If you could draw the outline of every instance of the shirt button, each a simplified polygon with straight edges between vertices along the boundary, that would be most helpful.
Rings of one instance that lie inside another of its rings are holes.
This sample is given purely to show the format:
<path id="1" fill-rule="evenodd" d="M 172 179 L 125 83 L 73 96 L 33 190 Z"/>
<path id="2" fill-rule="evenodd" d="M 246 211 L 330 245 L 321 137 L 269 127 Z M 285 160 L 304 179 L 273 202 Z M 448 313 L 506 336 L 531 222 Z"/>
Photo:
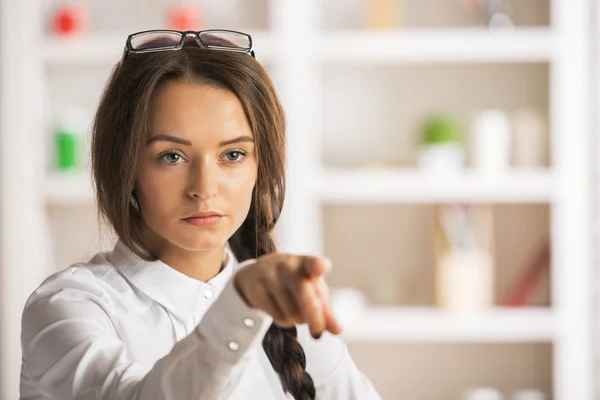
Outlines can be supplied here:
<path id="1" fill-rule="evenodd" d="M 208 290 L 204 293 L 204 297 L 207 299 L 211 299 L 213 296 L 213 292 L 212 290 Z"/>
<path id="2" fill-rule="evenodd" d="M 230 341 L 228 344 L 229 349 L 234 352 L 239 350 L 239 345 L 238 343 L 234 341 Z"/>
<path id="3" fill-rule="evenodd" d="M 255 326 L 255 321 L 253 319 L 249 318 L 245 318 L 244 321 L 244 325 L 249 328 L 251 328 Z"/>

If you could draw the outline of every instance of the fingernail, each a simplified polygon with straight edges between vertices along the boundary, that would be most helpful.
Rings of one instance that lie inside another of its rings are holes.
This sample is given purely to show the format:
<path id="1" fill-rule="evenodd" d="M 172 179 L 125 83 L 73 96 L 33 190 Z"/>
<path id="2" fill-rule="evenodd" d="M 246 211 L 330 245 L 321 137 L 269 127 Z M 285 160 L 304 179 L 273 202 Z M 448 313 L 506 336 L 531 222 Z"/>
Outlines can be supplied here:
<path id="1" fill-rule="evenodd" d="M 322 335 L 322 333 L 315 333 L 313 334 L 312 335 L 314 339 L 319 339 Z"/>
<path id="2" fill-rule="evenodd" d="M 323 260 L 325 264 L 327 272 L 328 271 L 330 271 L 332 267 L 332 260 L 326 257 Z"/>

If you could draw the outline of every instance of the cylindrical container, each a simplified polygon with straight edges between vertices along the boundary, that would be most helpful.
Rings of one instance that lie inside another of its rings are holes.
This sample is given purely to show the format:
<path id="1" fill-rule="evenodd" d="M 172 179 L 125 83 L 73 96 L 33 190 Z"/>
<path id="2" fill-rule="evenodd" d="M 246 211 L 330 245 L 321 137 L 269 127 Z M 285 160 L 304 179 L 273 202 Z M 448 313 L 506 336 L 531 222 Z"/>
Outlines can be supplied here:
<path id="1" fill-rule="evenodd" d="M 80 34 L 85 31 L 87 22 L 87 14 L 86 10 L 82 5 L 74 3 L 68 3 L 61 6 L 55 11 L 53 23 L 53 28 L 54 32 L 62 36 L 75 36 Z"/>
<path id="2" fill-rule="evenodd" d="M 87 123 L 86 113 L 82 109 L 75 107 L 69 107 L 62 112 L 58 119 L 55 132 L 56 150 L 56 165 L 59 170 L 74 170 L 82 167 L 82 161 L 84 157 L 84 140 Z"/>
<path id="3" fill-rule="evenodd" d="M 492 307 L 494 302 L 494 266 L 490 255 L 482 249 L 457 249 L 446 252 L 439 257 L 436 276 L 436 291 L 438 305 L 442 308 L 457 311 L 478 311 Z"/>
<path id="4" fill-rule="evenodd" d="M 534 389 L 527 389 L 525 390 L 520 390 L 516 392 L 511 396 L 511 400 L 545 400 L 546 397 L 542 391 Z"/>
<path id="5" fill-rule="evenodd" d="M 182 31 L 198 31 L 202 29 L 202 21 L 200 9 L 192 3 L 188 1 L 189 2 L 175 2 L 170 6 L 168 18 L 168 24 L 171 29 Z"/>
<path id="6" fill-rule="evenodd" d="M 506 112 L 499 110 L 492 109 L 482 111 L 474 120 L 472 132 L 473 158 L 475 168 L 484 173 L 500 173 L 505 172 L 510 167 L 511 151 L 511 127 L 510 120 Z"/>
<path id="7" fill-rule="evenodd" d="M 445 174 L 463 171 L 466 163 L 466 154 L 464 148 L 461 144 L 449 142 L 445 143 L 423 145 L 419 150 L 417 164 L 421 171 L 428 173 Z"/>
<path id="8" fill-rule="evenodd" d="M 463 396 L 463 400 L 503 400 L 504 398 L 502 394 L 498 390 L 491 388 L 476 388 L 471 390 L 470 390 Z"/>
<path id="9" fill-rule="evenodd" d="M 530 109 L 522 109 L 513 113 L 513 153 L 512 162 L 515 167 L 524 168 L 538 168 L 547 166 L 549 162 L 548 158 L 549 140 L 548 129 L 544 113 Z"/>
<path id="10" fill-rule="evenodd" d="M 368 28 L 375 29 L 385 29 L 396 28 L 398 25 L 398 19 L 397 14 L 398 12 L 396 0 L 369 0 L 369 2 L 366 17 L 366 24 Z"/>

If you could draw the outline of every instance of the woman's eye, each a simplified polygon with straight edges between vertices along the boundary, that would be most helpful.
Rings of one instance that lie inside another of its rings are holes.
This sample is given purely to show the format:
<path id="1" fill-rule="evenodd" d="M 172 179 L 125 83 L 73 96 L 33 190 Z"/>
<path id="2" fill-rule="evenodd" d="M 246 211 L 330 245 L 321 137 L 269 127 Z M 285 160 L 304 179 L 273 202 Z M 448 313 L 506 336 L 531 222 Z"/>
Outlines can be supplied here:
<path id="1" fill-rule="evenodd" d="M 174 152 L 170 152 L 165 154 L 160 157 L 161 160 L 163 160 L 169 164 L 176 164 L 182 161 L 183 157 L 179 154 Z"/>
<path id="2" fill-rule="evenodd" d="M 232 151 L 228 153 L 227 153 L 226 157 L 227 161 L 234 162 L 240 162 L 241 160 L 245 155 L 246 154 L 240 151 Z"/>

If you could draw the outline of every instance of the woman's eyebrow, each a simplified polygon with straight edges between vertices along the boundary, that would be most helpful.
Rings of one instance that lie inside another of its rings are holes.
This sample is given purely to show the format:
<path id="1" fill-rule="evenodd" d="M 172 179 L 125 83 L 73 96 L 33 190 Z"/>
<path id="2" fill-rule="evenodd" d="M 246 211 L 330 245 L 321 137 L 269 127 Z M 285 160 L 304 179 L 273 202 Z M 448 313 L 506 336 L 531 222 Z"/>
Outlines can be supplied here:
<path id="1" fill-rule="evenodd" d="M 190 146 L 193 144 L 189 141 L 178 137 L 162 134 L 158 134 L 153 136 L 148 140 L 146 144 L 147 146 L 154 142 L 159 141 L 166 141 L 184 145 Z"/>
<path id="2" fill-rule="evenodd" d="M 245 142 L 249 142 L 254 143 L 254 138 L 250 136 L 240 136 L 240 137 L 224 141 L 221 141 L 219 144 L 220 147 L 226 146 L 234 143 Z"/>
<path id="3" fill-rule="evenodd" d="M 166 141 L 189 146 L 193 144 L 188 140 L 173 136 L 164 134 L 158 134 L 153 136 L 147 141 L 146 145 L 149 145 L 154 142 L 159 141 Z M 247 142 L 254 143 L 254 138 L 250 136 L 241 136 L 236 138 L 228 140 L 222 141 L 219 143 L 219 147 L 226 146 L 235 143 L 243 142 Z"/>

